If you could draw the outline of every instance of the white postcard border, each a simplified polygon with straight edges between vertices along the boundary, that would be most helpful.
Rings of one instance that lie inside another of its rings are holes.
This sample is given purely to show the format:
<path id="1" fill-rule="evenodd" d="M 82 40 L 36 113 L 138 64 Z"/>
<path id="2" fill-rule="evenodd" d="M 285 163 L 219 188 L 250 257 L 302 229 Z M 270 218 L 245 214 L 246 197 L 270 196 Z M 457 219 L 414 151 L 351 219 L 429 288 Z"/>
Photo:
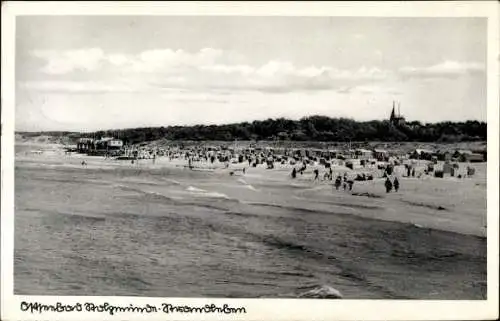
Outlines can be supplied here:
<path id="1" fill-rule="evenodd" d="M 1 320 L 8 320 L 175 320 L 337 320 L 472 320 L 477 319 L 484 320 L 498 317 L 498 246 L 499 206 L 498 202 L 499 188 L 499 76 L 499 7 L 496 1 L 453 2 L 442 1 L 438 2 L 237 2 L 86 2 L 7 2 L 2 4 L 2 113 L 1 232 L 2 247 L 1 274 Z M 227 15 L 348 16 L 365 17 L 369 16 L 390 17 L 488 17 L 488 71 L 487 84 L 488 120 L 487 241 L 488 246 L 487 301 L 369 300 L 241 299 L 206 299 L 123 297 L 13 296 L 14 179 L 15 33 L 15 16 L 20 15 L 69 15 Z M 213 303 L 218 306 L 245 307 L 247 314 L 211 314 L 119 313 L 67 312 L 61 313 L 45 312 L 41 314 L 22 312 L 19 307 L 23 301 L 54 305 L 58 302 L 69 304 L 91 302 L 125 307 L 131 304 L 138 307 L 148 304 L 160 307 L 162 303 L 177 305 L 202 306 Z"/>

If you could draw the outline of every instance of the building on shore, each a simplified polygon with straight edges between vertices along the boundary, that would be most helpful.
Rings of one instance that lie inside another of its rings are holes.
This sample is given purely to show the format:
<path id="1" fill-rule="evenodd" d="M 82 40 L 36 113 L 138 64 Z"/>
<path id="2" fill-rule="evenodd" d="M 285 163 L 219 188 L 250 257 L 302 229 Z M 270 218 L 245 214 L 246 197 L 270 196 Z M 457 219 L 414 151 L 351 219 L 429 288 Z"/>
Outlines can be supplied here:
<path id="1" fill-rule="evenodd" d="M 122 140 L 111 137 L 105 137 L 97 140 L 90 138 L 83 137 L 78 140 L 77 146 L 77 151 L 80 153 L 85 153 L 91 155 L 116 155 L 120 154 L 123 149 L 124 145 Z"/>
<path id="2" fill-rule="evenodd" d="M 90 138 L 87 138 L 83 137 L 78 140 L 77 147 L 77 152 L 82 153 L 87 153 L 91 150 L 94 149 L 94 139 Z"/>

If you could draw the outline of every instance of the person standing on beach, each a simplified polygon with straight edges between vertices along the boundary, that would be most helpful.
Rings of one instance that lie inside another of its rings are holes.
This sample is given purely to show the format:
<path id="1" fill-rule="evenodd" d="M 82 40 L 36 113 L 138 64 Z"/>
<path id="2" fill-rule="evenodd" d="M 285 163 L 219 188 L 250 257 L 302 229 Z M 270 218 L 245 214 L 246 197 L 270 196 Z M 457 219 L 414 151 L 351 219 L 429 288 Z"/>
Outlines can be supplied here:
<path id="1" fill-rule="evenodd" d="M 342 179 L 341 176 L 337 176 L 337 177 L 335 181 L 335 186 L 336 190 L 338 190 L 342 183 Z"/>
<path id="2" fill-rule="evenodd" d="M 386 193 L 390 193 L 392 189 L 393 185 L 388 176 L 385 182 L 386 192 Z"/>
<path id="3" fill-rule="evenodd" d="M 319 170 L 318 169 L 314 169 L 314 173 L 315 175 L 314 180 L 316 180 L 314 181 L 319 180 Z"/>
<path id="4" fill-rule="evenodd" d="M 294 167 L 291 174 L 292 179 L 296 178 L 297 172 L 296 168 Z"/>
<path id="5" fill-rule="evenodd" d="M 397 176 L 394 180 L 394 186 L 395 192 L 399 192 L 398 191 L 400 185 L 399 184 L 399 179 L 398 181 Z"/>

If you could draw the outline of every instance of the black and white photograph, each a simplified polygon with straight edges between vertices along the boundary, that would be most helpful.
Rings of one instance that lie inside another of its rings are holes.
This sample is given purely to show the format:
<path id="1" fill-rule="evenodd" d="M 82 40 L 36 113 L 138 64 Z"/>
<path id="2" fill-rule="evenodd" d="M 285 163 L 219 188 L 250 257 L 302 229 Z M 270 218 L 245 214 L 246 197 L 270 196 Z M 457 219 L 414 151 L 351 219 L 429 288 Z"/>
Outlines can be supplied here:
<path id="1" fill-rule="evenodd" d="M 325 299 L 320 302 L 352 300 L 489 300 L 488 241 L 490 222 L 487 218 L 490 181 L 490 166 L 498 168 L 498 127 L 491 131 L 488 104 L 488 17 L 447 16 L 223 15 L 144 15 L 128 14 L 19 15 L 15 17 L 14 56 L 12 159 L 12 290 L 14 296 L 266 299 Z"/>

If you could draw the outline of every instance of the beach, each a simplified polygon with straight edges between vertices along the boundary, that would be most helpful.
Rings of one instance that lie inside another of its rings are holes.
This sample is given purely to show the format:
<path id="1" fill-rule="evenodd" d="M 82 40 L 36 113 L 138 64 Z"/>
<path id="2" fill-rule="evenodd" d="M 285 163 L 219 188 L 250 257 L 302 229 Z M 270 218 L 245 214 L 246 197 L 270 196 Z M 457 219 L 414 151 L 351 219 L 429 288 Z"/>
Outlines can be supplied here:
<path id="1" fill-rule="evenodd" d="M 14 290 L 17 295 L 72 295 L 182 297 L 300 297 L 311 290 L 335 288 L 347 299 L 486 299 L 486 163 L 474 164 L 476 175 L 466 178 L 402 177 L 400 191 L 386 194 L 382 178 L 355 183 L 352 191 L 335 190 L 331 181 L 313 181 L 312 167 L 293 180 L 290 176 L 291 167 L 278 165 L 270 170 L 260 166 L 241 172 L 242 164 L 232 164 L 226 169 L 222 166 L 199 166 L 193 170 L 188 169 L 185 161 L 162 158 L 132 162 L 77 155 L 66 155 L 57 144 L 16 145 L 15 180 L 15 263 Z M 334 166 L 333 171 L 340 175 L 349 169 Z"/>

